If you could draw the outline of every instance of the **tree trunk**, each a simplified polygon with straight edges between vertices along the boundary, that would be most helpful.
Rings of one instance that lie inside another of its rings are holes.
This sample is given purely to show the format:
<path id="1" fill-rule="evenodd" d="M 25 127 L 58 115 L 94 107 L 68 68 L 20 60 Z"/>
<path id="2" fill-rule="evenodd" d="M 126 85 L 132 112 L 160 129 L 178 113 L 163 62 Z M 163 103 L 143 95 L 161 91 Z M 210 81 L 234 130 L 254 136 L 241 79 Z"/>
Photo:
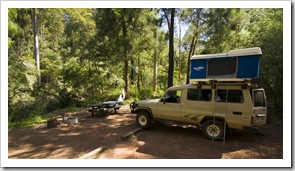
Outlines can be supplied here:
<path id="1" fill-rule="evenodd" d="M 135 76 L 134 78 L 135 72 L 135 67 L 134 60 L 132 57 L 131 62 L 131 68 L 130 81 L 133 86 L 135 78 Z"/>
<path id="2" fill-rule="evenodd" d="M 129 86 L 128 71 L 129 66 L 128 63 L 128 59 L 125 59 L 124 62 L 124 74 L 125 88 L 125 98 L 128 99 L 129 97 Z M 127 55 L 125 52 L 124 55 Z"/>
<path id="3" fill-rule="evenodd" d="M 179 76 L 178 74 L 179 80 L 179 84 L 181 84 L 181 20 L 180 15 L 178 19 L 179 29 L 179 40 L 178 44 L 179 54 Z"/>
<path id="4" fill-rule="evenodd" d="M 91 62 L 92 61 L 88 60 L 88 77 L 91 78 L 92 76 Z M 96 83 L 92 82 L 91 83 L 91 101 L 94 101 L 94 84 Z"/>
<path id="5" fill-rule="evenodd" d="M 158 46 L 157 48 L 158 42 L 158 36 L 157 29 L 155 29 L 155 36 L 156 42 L 154 50 L 154 58 L 153 63 L 154 63 L 153 78 L 153 91 L 156 91 L 157 89 L 157 50 Z"/>
<path id="6" fill-rule="evenodd" d="M 137 89 L 139 93 L 141 89 L 141 85 L 140 87 L 141 83 L 140 85 L 141 81 L 141 78 L 140 80 L 141 76 L 141 72 L 142 74 L 140 67 L 141 69 L 140 59 L 138 55 L 138 61 L 137 65 L 138 67 L 137 82 Z"/>
<path id="7" fill-rule="evenodd" d="M 36 64 L 37 70 L 37 84 L 40 88 L 41 84 L 41 79 L 40 66 L 39 53 L 38 36 L 37 18 L 36 14 L 36 10 L 37 9 L 33 8 L 32 15 L 33 30 L 34 40 L 34 56 Z"/>
<path id="8" fill-rule="evenodd" d="M 169 28 L 169 60 L 168 77 L 168 88 L 172 86 L 173 86 L 173 80 L 174 64 L 174 45 L 173 47 L 174 43 L 174 18 L 175 10 L 173 7 L 171 10 L 171 18 Z"/>
<path id="9" fill-rule="evenodd" d="M 190 59 L 192 55 L 193 51 L 193 50 L 195 46 L 194 43 L 195 45 L 195 35 L 192 40 L 189 52 L 187 63 L 187 69 L 186 73 L 187 71 L 186 84 L 189 84 L 190 74 Z"/>
<path id="10" fill-rule="evenodd" d="M 129 62 L 128 57 L 128 53 L 127 44 L 125 43 L 127 38 L 127 30 L 125 21 L 124 17 L 124 13 L 123 15 L 122 25 L 123 33 L 123 39 L 124 43 L 123 48 L 124 64 L 124 74 L 125 90 L 125 98 L 128 99 L 129 97 L 129 81 L 128 74 L 129 68 L 128 70 L 129 66 L 128 64 Z"/>

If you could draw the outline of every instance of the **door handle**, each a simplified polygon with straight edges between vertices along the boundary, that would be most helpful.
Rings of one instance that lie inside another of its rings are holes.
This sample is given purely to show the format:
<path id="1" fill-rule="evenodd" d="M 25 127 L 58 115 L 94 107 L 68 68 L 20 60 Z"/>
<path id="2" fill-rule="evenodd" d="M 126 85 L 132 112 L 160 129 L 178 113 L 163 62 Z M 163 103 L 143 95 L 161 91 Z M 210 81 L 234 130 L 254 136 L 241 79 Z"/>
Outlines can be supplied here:
<path id="1" fill-rule="evenodd" d="M 179 109 L 179 107 L 174 107 L 175 109 Z"/>
<path id="2" fill-rule="evenodd" d="M 233 114 L 236 115 L 242 115 L 242 112 L 234 111 L 233 110 Z"/>

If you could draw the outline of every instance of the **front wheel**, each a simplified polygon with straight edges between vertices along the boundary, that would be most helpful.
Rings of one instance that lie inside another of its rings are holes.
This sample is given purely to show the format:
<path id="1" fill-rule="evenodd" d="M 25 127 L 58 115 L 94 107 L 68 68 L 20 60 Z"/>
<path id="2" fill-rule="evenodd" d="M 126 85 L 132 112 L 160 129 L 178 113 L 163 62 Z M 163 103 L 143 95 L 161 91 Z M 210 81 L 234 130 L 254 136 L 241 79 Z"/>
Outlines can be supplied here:
<path id="1" fill-rule="evenodd" d="M 224 125 L 223 123 L 219 121 L 207 120 L 207 122 L 206 120 L 202 126 L 202 132 L 205 137 L 209 139 L 219 140 L 223 139 L 224 131 Z"/>
<path id="2" fill-rule="evenodd" d="M 142 128 L 149 128 L 151 126 L 152 120 L 150 115 L 146 112 L 142 111 L 143 112 L 139 112 L 137 115 L 136 120 L 138 126 Z"/>

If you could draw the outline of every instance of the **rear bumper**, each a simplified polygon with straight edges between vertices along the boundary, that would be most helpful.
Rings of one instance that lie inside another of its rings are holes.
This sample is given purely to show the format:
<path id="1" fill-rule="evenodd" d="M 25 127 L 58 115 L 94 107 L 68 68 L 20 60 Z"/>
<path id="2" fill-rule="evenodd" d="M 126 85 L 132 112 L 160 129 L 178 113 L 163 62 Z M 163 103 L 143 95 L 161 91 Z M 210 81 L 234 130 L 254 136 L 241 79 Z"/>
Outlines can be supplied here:
<path id="1" fill-rule="evenodd" d="M 251 125 L 254 126 L 261 126 L 266 124 L 267 118 L 267 114 L 256 114 L 253 116 L 252 117 Z"/>

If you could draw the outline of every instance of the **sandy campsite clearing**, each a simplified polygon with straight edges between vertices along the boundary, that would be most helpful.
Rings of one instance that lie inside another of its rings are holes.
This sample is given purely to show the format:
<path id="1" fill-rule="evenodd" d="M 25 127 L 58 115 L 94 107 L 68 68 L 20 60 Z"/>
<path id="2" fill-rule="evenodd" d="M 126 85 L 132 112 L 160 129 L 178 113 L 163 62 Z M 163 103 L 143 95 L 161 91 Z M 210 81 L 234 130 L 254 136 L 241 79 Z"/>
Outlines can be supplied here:
<path id="1" fill-rule="evenodd" d="M 138 128 L 135 121 L 136 115 L 131 114 L 128 106 L 123 106 L 118 112 L 103 116 L 97 115 L 92 116 L 86 109 L 78 112 L 66 113 L 78 117 L 80 123 L 72 125 L 66 125 L 53 128 L 48 128 L 46 123 L 39 124 L 33 127 L 10 131 L 8 139 L 9 147 L 8 151 L 9 155 L 9 159 L 75 159 L 83 156 L 100 147 L 104 148 L 90 158 L 101 159 L 283 159 L 283 127 L 281 122 L 273 122 L 260 128 L 261 135 L 251 131 L 241 131 L 228 133 L 223 148 L 223 141 L 211 141 L 203 137 L 201 131 L 195 127 L 191 126 L 186 126 L 163 124 L 156 124 L 151 128 L 147 130 L 141 130 L 124 140 L 121 138 L 127 133 Z"/>

